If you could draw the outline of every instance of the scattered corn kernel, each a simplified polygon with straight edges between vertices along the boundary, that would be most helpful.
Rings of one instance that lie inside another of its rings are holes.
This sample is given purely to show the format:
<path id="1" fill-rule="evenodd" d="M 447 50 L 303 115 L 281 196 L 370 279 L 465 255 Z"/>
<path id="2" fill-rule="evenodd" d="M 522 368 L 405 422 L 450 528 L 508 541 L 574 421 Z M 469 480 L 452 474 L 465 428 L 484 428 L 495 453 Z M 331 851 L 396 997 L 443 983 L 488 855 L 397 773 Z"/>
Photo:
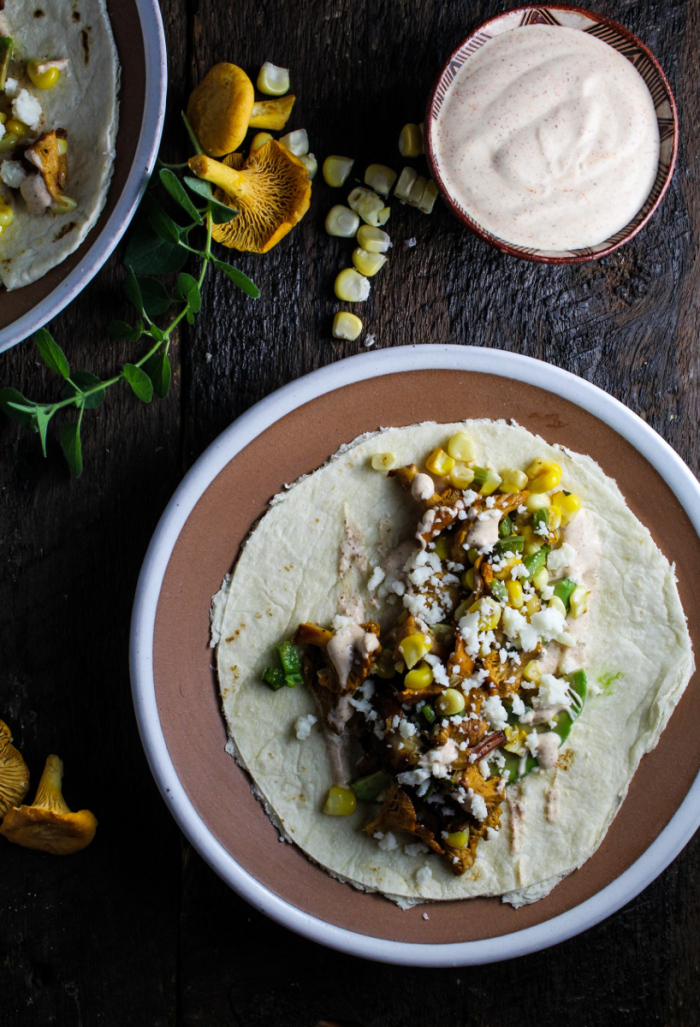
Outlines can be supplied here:
<path id="1" fill-rule="evenodd" d="M 522 561 L 520 555 L 515 555 L 502 564 L 499 570 L 494 572 L 494 577 L 499 580 L 505 581 L 510 580 L 512 568 L 521 563 Z"/>
<path id="2" fill-rule="evenodd" d="M 350 174 L 355 160 L 346 157 L 335 155 L 331 155 L 324 160 L 322 171 L 325 182 L 332 187 L 341 187 L 345 182 Z"/>
<path id="3" fill-rule="evenodd" d="M 27 74 L 34 86 L 39 89 L 46 90 L 53 88 L 56 84 L 60 76 L 60 69 L 54 65 L 41 69 L 45 62 L 38 59 L 31 59 L 27 64 Z"/>
<path id="4" fill-rule="evenodd" d="M 513 493 L 521 491 L 527 487 L 528 479 L 524 471 L 508 467 L 500 471 L 502 482 L 498 490 L 503 493 Z"/>
<path id="5" fill-rule="evenodd" d="M 397 179 L 397 174 L 392 169 L 385 165 L 379 164 L 370 164 L 365 171 L 364 180 L 365 184 L 382 196 L 386 198 Z"/>
<path id="6" fill-rule="evenodd" d="M 551 507 L 551 498 L 547 495 L 543 493 L 538 494 L 531 492 L 525 502 L 525 505 L 528 511 L 532 513 L 539 509 Z"/>
<path id="7" fill-rule="evenodd" d="M 28 129 L 27 125 L 17 118 L 16 117 L 12 117 L 5 123 L 6 133 L 10 133 L 18 137 L 21 137 L 27 133 Z"/>
<path id="8" fill-rule="evenodd" d="M 551 498 L 552 505 L 559 509 L 561 513 L 561 523 L 564 527 L 574 518 L 581 508 L 581 501 L 578 496 L 572 493 L 568 493 L 563 490 L 554 494 Z"/>
<path id="9" fill-rule="evenodd" d="M 520 756 L 525 755 L 527 748 L 525 740 L 527 733 L 524 728 L 508 725 L 504 728 L 507 741 L 503 747 L 508 751 Z"/>
<path id="10" fill-rule="evenodd" d="M 279 139 L 279 143 L 296 156 L 300 157 L 309 153 L 309 144 L 308 133 L 304 128 L 287 133 Z"/>
<path id="11" fill-rule="evenodd" d="M 560 465 L 552 461 L 541 458 L 537 458 L 531 462 L 527 470 L 527 476 L 530 481 L 529 488 L 531 492 L 540 493 L 548 492 L 559 484 L 562 472 Z"/>
<path id="12" fill-rule="evenodd" d="M 374 454 L 371 459 L 371 465 L 373 469 L 387 471 L 385 470 L 390 470 L 396 466 L 397 458 L 394 453 L 385 452 Z"/>
<path id="13" fill-rule="evenodd" d="M 343 205 L 335 205 L 329 211 L 326 217 L 325 224 L 326 231 L 329 235 L 348 238 L 354 236 L 357 231 L 360 221 L 358 214 Z"/>
<path id="14" fill-rule="evenodd" d="M 299 158 L 306 168 L 309 179 L 313 179 L 318 171 L 318 163 L 313 153 L 308 153 L 310 154 L 303 155 Z"/>
<path id="15" fill-rule="evenodd" d="M 406 123 L 402 129 L 399 138 L 398 146 L 401 156 L 410 158 L 419 156 L 424 153 L 424 144 L 422 127 L 412 123 Z"/>
<path id="16" fill-rule="evenodd" d="M 480 491 L 481 495 L 486 496 L 491 495 L 500 485 L 502 480 L 499 474 L 492 468 L 488 468 L 486 480 Z"/>
<path id="17" fill-rule="evenodd" d="M 397 648 L 401 654 L 406 665 L 410 671 L 430 650 L 432 643 L 430 637 L 423 634 L 416 633 L 408 636 L 398 643 Z"/>
<path id="18" fill-rule="evenodd" d="M 332 334 L 334 338 L 352 341 L 358 338 L 362 331 L 363 325 L 361 319 L 354 314 L 346 311 L 339 311 L 334 318 L 332 328 Z"/>
<path id="19" fill-rule="evenodd" d="M 15 134 L 7 131 L 0 141 L 0 152 L 11 152 L 19 141 L 19 137 Z"/>
<path id="20" fill-rule="evenodd" d="M 57 152 L 60 157 L 66 154 L 68 150 L 68 144 L 66 139 L 61 137 L 57 137 Z"/>
<path id="21" fill-rule="evenodd" d="M 510 606 L 516 609 L 520 609 L 524 604 L 524 597 L 521 583 L 517 580 L 508 580 L 506 583 L 506 588 L 508 592 L 508 601 Z"/>
<path id="22" fill-rule="evenodd" d="M 419 207 L 423 197 L 427 183 L 426 177 L 418 174 L 411 188 L 407 202 L 414 207 Z"/>
<path id="23" fill-rule="evenodd" d="M 475 580 L 475 569 L 472 567 L 462 573 L 461 580 L 464 588 L 470 591 L 474 590 Z"/>
<path id="24" fill-rule="evenodd" d="M 382 254 L 368 252 L 359 246 L 353 251 L 352 258 L 353 263 L 359 272 L 367 277 L 372 277 L 382 268 L 388 259 Z"/>
<path id="25" fill-rule="evenodd" d="M 560 509 L 553 505 L 551 505 L 547 510 L 548 525 L 551 533 L 556 531 L 561 525 L 562 517 Z"/>
<path id="26" fill-rule="evenodd" d="M 14 211 L 12 206 L 0 202 L 0 226 L 3 230 L 11 225 L 14 219 Z"/>
<path id="27" fill-rule="evenodd" d="M 262 132 L 262 131 L 255 134 L 252 139 L 250 145 L 250 153 L 255 152 L 268 142 L 272 140 L 273 136 L 268 132 Z"/>
<path id="28" fill-rule="evenodd" d="M 532 579 L 533 586 L 539 591 L 546 587 L 549 581 L 549 572 L 545 565 L 537 573 Z"/>
<path id="29" fill-rule="evenodd" d="M 467 847 L 469 840 L 469 830 L 461 830 L 459 831 L 451 832 L 447 834 L 444 840 L 449 847 L 455 849 L 462 849 Z"/>
<path id="30" fill-rule="evenodd" d="M 584 586 L 578 585 L 573 591 L 570 598 L 570 617 L 577 620 L 583 613 L 587 612 L 590 592 Z"/>
<path id="31" fill-rule="evenodd" d="M 428 471 L 439 476 L 446 476 L 451 472 L 456 462 L 441 447 L 436 447 L 426 460 L 425 465 Z"/>
<path id="32" fill-rule="evenodd" d="M 354 268 L 346 268 L 339 273 L 335 280 L 334 289 L 336 297 L 342 301 L 347 302 L 363 302 L 367 300 L 370 292 L 370 283 L 368 279 L 362 275 Z"/>
<path id="33" fill-rule="evenodd" d="M 444 536 L 439 536 L 435 541 L 435 546 L 434 550 L 441 560 L 447 560 L 449 555 L 449 544 L 448 539 Z"/>
<path id="34" fill-rule="evenodd" d="M 339 786 L 332 786 L 329 790 L 323 811 L 326 814 L 337 816 L 347 816 L 352 814 L 356 811 L 357 805 L 357 800 L 355 795 L 351 789 Z"/>
<path id="35" fill-rule="evenodd" d="M 470 486 L 474 479 L 474 471 L 465 463 L 461 461 L 456 461 L 452 470 L 449 474 L 449 480 L 454 487 L 460 489 L 466 489 Z"/>
<path id="36" fill-rule="evenodd" d="M 540 611 L 541 607 L 541 602 L 537 596 L 533 596 L 525 603 L 525 608 L 527 616 L 530 617 L 535 613 Z"/>
<path id="37" fill-rule="evenodd" d="M 412 690 L 421 690 L 430 686 L 433 681 L 433 672 L 430 666 L 426 663 L 421 663 L 413 669 L 409 670 L 404 679 L 404 688 Z"/>
<path id="38" fill-rule="evenodd" d="M 440 713 L 445 716 L 454 716 L 460 713 L 465 709 L 466 703 L 464 694 L 459 690 L 452 688 L 446 688 L 437 698 L 435 702 L 435 706 Z"/>
<path id="39" fill-rule="evenodd" d="M 474 443 L 470 436 L 464 432 L 458 432 L 451 436 L 447 444 L 447 451 L 451 457 L 456 460 L 467 462 L 473 461 L 476 456 L 476 448 Z"/>
<path id="40" fill-rule="evenodd" d="M 7 120 L 7 114 L 4 112 L 0 112 L 0 123 L 5 124 Z"/>
<path id="41" fill-rule="evenodd" d="M 469 612 L 472 613 L 478 610 L 479 616 L 478 627 L 480 631 L 484 631 L 493 630 L 498 624 L 500 620 L 502 609 L 499 603 L 490 597 L 483 597 L 469 607 Z"/>
<path id="42" fill-rule="evenodd" d="M 525 556 L 530 556 L 537 552 L 538 550 L 542 548 L 542 542 L 533 540 L 525 543 L 523 552 Z"/>
<path id="43" fill-rule="evenodd" d="M 473 547 L 467 551 L 467 555 L 470 563 L 474 564 L 479 556 L 479 550 Z"/>
<path id="44" fill-rule="evenodd" d="M 527 663 L 523 670 L 523 677 L 528 681 L 532 683 L 539 683 L 541 679 L 542 665 L 537 661 L 532 660 Z"/>
<path id="45" fill-rule="evenodd" d="M 389 208 L 385 207 L 382 199 L 375 191 L 359 186 L 352 190 L 348 198 L 348 206 L 358 214 L 364 222 L 377 228 L 388 219 L 390 212 Z"/>
<path id="46" fill-rule="evenodd" d="M 432 213 L 433 208 L 438 195 L 438 191 L 437 187 L 432 179 L 429 179 L 424 190 L 423 195 L 418 207 L 423 213 L 428 214 Z"/>
<path id="47" fill-rule="evenodd" d="M 391 246 L 391 241 L 389 235 L 380 228 L 362 224 L 357 231 L 357 240 L 360 246 L 365 250 L 371 253 L 386 253 Z"/>
<path id="48" fill-rule="evenodd" d="M 270 96 L 281 96 L 288 92 L 290 88 L 290 77 L 289 70 L 275 65 L 269 62 L 265 62 L 261 67 L 258 75 L 256 84 L 259 91 Z"/>
<path id="49" fill-rule="evenodd" d="M 412 167 L 405 167 L 401 173 L 394 189 L 394 196 L 403 203 L 408 202 L 411 192 L 413 186 L 418 177 L 418 173 Z"/>
<path id="50" fill-rule="evenodd" d="M 557 596 L 554 596 L 549 600 L 548 605 L 549 607 L 557 610 L 562 616 L 566 617 L 567 615 L 566 607 L 563 601 Z"/>

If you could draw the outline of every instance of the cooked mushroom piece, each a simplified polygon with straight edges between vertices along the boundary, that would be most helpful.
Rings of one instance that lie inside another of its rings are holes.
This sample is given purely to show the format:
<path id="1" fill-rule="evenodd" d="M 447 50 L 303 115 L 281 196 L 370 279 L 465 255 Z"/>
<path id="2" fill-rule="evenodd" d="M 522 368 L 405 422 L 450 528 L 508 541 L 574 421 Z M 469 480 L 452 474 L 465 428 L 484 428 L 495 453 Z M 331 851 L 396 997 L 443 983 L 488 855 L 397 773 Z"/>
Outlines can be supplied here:
<path id="1" fill-rule="evenodd" d="M 51 208 L 52 202 L 51 196 L 48 190 L 41 174 L 30 174 L 25 177 L 20 186 L 20 192 L 25 202 L 29 214 L 33 216 L 38 216 L 44 214 Z"/>
<path id="2" fill-rule="evenodd" d="M 50 755 L 47 759 L 33 805 L 13 806 L 7 813 L 0 827 L 0 833 L 13 843 L 29 848 L 57 855 L 69 855 L 86 847 L 93 840 L 98 822 L 89 810 L 72 812 L 64 800 L 61 789 L 63 774 L 63 764 L 57 755 Z"/>
<path id="3" fill-rule="evenodd" d="M 226 223 L 213 226 L 213 238 L 226 246 L 237 250 L 264 253 L 278 243 L 305 214 L 310 204 L 311 186 L 305 167 L 300 160 L 275 141 L 270 141 L 248 156 L 244 163 L 240 154 L 230 154 L 222 163 L 201 155 L 190 158 L 189 165 L 197 176 L 217 186 L 216 199 L 239 212 L 238 216 Z"/>
<path id="4" fill-rule="evenodd" d="M 22 756 L 12 744 L 12 736 L 9 728 L 6 723 L 0 720 L 0 820 L 4 817 L 10 808 L 21 803 L 29 788 L 29 770 Z"/>
<path id="5" fill-rule="evenodd" d="M 25 151 L 24 158 L 38 168 L 50 198 L 50 206 L 53 213 L 67 213 L 75 209 L 77 203 L 64 194 L 67 175 L 67 160 L 65 139 L 59 136 L 55 130 L 44 135 Z M 22 194 L 29 207 L 29 202 L 22 188 Z"/>
<path id="6" fill-rule="evenodd" d="M 215 158 L 233 152 L 241 143 L 247 131 L 254 102 L 254 90 L 252 82 L 243 70 L 235 65 L 223 62 L 213 66 L 200 84 L 193 90 L 187 105 L 187 118 L 203 150 Z"/>

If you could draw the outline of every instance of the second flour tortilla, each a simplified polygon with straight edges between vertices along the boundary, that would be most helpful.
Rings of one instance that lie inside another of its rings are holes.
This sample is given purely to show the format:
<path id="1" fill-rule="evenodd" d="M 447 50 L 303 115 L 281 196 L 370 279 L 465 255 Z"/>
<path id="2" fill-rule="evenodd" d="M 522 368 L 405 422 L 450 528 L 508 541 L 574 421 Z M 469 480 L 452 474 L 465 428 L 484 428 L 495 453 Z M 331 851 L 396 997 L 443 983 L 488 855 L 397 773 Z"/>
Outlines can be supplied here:
<path id="1" fill-rule="evenodd" d="M 543 897 L 562 877 L 585 862 L 599 846 L 624 797 L 642 755 L 654 748 L 694 669 L 691 644 L 672 569 L 646 529 L 629 510 L 617 486 L 592 459 L 551 446 L 517 425 L 481 420 L 442 425 L 427 423 L 365 435 L 275 499 L 241 551 L 229 587 L 216 598 L 213 624 L 222 702 L 234 753 L 251 776 L 259 795 L 285 835 L 335 876 L 402 901 L 455 899 L 498 894 L 517 905 Z M 514 848 L 509 800 L 503 803 L 502 827 L 495 839 L 481 843 L 473 869 L 457 878 L 436 858 L 406 852 L 413 839 L 403 835 L 397 848 L 385 852 L 360 829 L 370 816 L 362 803 L 352 817 L 329 817 L 321 811 L 332 778 L 319 723 L 302 742 L 296 737 L 295 722 L 300 715 L 317 713 L 313 698 L 304 686 L 272 693 L 261 681 L 262 670 L 271 663 L 273 647 L 306 621 L 327 625 L 354 595 L 363 599 L 367 615 L 381 620 L 388 610 L 372 608 L 366 577 L 396 544 L 413 535 L 417 518 L 416 505 L 397 483 L 369 466 L 373 453 L 394 452 L 398 466 L 422 460 L 456 431 L 466 431 L 477 445 L 476 462 L 524 468 L 536 457 L 555 460 L 562 466 L 562 484 L 577 494 L 594 519 L 601 545 L 599 586 L 591 601 L 586 666 L 591 692 L 581 717 L 576 721 L 557 770 L 532 773 L 506 792 L 524 810 L 518 846 Z M 339 574 L 339 551 L 349 536 L 356 556 L 345 573 Z"/>

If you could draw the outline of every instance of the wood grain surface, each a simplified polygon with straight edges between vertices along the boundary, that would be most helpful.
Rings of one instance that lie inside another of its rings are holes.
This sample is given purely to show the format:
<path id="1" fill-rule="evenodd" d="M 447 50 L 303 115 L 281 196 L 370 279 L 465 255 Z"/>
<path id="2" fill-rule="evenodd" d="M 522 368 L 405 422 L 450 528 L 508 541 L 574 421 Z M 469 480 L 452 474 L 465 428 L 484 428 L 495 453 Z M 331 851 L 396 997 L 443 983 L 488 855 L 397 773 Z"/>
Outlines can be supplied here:
<path id="1" fill-rule="evenodd" d="M 298 376 L 365 347 L 331 340 L 332 278 L 347 261 L 349 243 L 325 236 L 323 218 L 338 196 L 317 178 L 310 212 L 293 233 L 265 257 L 241 255 L 236 264 L 258 282 L 263 296 L 251 302 L 218 276 L 207 279 L 203 315 L 180 332 L 174 354 L 175 382 L 168 400 L 145 406 L 118 389 L 85 425 L 83 479 L 70 480 L 53 434 L 45 462 L 36 438 L 0 421 L 0 716 L 10 724 L 36 783 L 46 754 L 56 751 L 66 763 L 65 795 L 72 808 L 92 808 L 100 823 L 94 844 L 73 858 L 50 857 L 3 843 L 0 847 L 0 1020 L 4 1027 L 130 1025 L 193 1027 L 312 1027 L 321 1020 L 375 1027 L 514 1027 L 518 1025 L 692 1025 L 700 1022 L 700 846 L 695 838 L 666 872 L 625 909 L 592 931 L 539 955 L 485 967 L 419 971 L 375 964 L 325 950 L 275 926 L 227 889 L 181 837 L 150 777 L 133 716 L 128 673 L 128 623 L 137 576 L 152 530 L 183 473 L 225 426 L 259 399 Z M 681 122 L 681 146 L 675 179 L 655 219 L 632 243 L 600 263 L 560 268 L 532 265 L 503 256 L 467 234 L 439 203 L 430 217 L 395 204 L 389 228 L 396 244 L 362 314 L 378 348 L 416 342 L 474 344 L 526 353 L 578 373 L 629 405 L 670 442 L 696 474 L 700 462 L 698 378 L 700 85 L 700 0 L 591 0 L 590 7 L 622 22 L 653 48 L 675 91 Z M 192 87 L 214 61 L 232 60 L 254 74 L 265 59 L 290 67 L 297 103 L 292 128 L 307 127 L 317 157 L 339 152 L 399 166 L 396 142 L 403 122 L 421 120 L 425 98 L 442 61 L 471 26 L 509 5 L 465 0 L 288 0 L 286 4 L 244 0 L 161 0 L 171 73 L 165 151 L 186 157 L 178 113 Z M 121 290 L 120 250 L 86 290 L 51 326 L 72 363 L 106 376 L 135 355 L 133 344 L 113 342 L 104 332 L 107 321 L 129 315 Z M 54 385 L 29 342 L 0 357 L 0 381 L 38 399 L 52 398 Z"/>

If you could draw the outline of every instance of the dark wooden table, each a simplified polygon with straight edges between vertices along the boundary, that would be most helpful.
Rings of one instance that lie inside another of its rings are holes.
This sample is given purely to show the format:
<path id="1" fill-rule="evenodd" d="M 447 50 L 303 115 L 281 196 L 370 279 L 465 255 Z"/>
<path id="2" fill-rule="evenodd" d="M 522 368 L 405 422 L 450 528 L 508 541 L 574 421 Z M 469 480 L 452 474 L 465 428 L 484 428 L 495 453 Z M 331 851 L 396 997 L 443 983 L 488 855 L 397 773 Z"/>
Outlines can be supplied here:
<path id="1" fill-rule="evenodd" d="M 541 954 L 487 967 L 432 971 L 395 968 L 341 956 L 291 935 L 259 915 L 223 885 L 182 838 L 159 796 L 142 753 L 132 709 L 128 671 L 128 623 L 139 567 L 158 517 L 185 471 L 222 429 L 255 402 L 301 374 L 364 348 L 331 340 L 332 283 L 348 244 L 325 236 L 322 220 L 336 195 L 317 178 L 310 212 L 299 227 L 265 258 L 241 255 L 236 264 L 256 279 L 264 295 L 250 302 L 219 276 L 206 282 L 203 315 L 179 333 L 174 351 L 175 383 L 169 398 L 146 407 L 121 387 L 89 419 L 84 432 L 85 475 L 71 481 L 52 434 L 46 462 L 36 440 L 2 418 L 0 477 L 0 717 L 8 721 L 37 781 L 46 753 L 58 752 L 66 763 L 65 793 L 71 806 L 92 808 L 101 823 L 93 846 L 72 858 L 49 857 L 0 842 L 0 1023 L 18 1025 L 203 1025 L 311 1027 L 320 1019 L 353 1021 L 368 1027 L 555 1024 L 688 1025 L 700 1022 L 700 844 L 695 839 L 664 874 L 624 910 L 588 933 Z M 623 22 L 659 56 L 679 103 L 682 133 L 678 168 L 661 210 L 641 236 L 610 258 L 576 268 L 537 266 L 503 257 L 466 233 L 439 203 L 431 217 L 395 205 L 389 227 L 396 244 L 389 265 L 375 280 L 364 317 L 380 348 L 421 341 L 481 345 L 525 353 L 569 369 L 609 391 L 648 421 L 697 472 L 700 459 L 697 343 L 700 285 L 696 234 L 700 229 L 699 0 L 590 0 L 589 6 Z M 427 93 L 442 60 L 470 27 L 508 4 L 447 0 L 290 0 L 285 4 L 214 0 L 162 0 L 170 64 L 167 152 L 186 155 L 177 115 L 192 86 L 213 62 L 230 59 L 254 74 L 264 59 L 290 66 L 298 104 L 294 127 L 307 127 L 315 154 L 346 153 L 399 166 L 396 141 L 403 122 L 420 120 Z M 72 362 L 107 377 L 139 348 L 108 339 L 105 323 L 126 315 L 120 252 L 51 327 Z M 14 385 L 37 399 L 52 397 L 54 385 L 29 342 L 0 357 L 0 385 Z"/>

